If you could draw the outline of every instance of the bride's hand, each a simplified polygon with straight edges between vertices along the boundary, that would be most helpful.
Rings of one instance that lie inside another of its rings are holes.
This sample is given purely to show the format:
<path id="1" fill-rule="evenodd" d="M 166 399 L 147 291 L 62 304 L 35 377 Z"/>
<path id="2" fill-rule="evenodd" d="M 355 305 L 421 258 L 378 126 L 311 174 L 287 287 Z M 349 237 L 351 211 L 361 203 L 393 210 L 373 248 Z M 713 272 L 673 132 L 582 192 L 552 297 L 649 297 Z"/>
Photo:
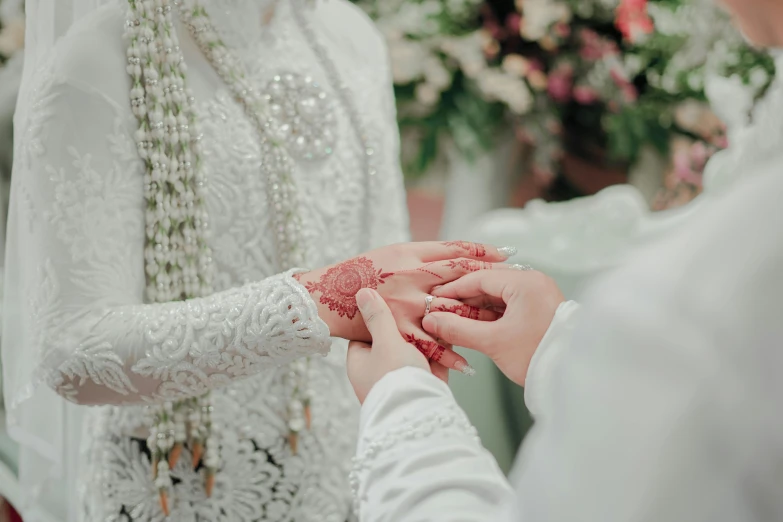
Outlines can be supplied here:
<path id="1" fill-rule="evenodd" d="M 494 309 L 502 312 L 502 317 L 491 323 L 477 321 L 451 313 L 444 313 L 437 310 L 423 318 L 423 328 L 432 335 L 454 345 L 461 346 L 481 352 L 490 357 L 502 372 L 515 383 L 523 386 L 531 359 L 548 328 L 559 306 L 565 299 L 555 282 L 543 273 L 534 271 L 482 271 L 472 274 L 434 290 L 433 294 L 442 298 L 457 299 L 471 306 Z"/>
<path id="2" fill-rule="evenodd" d="M 444 381 L 448 382 L 448 370 L 439 365 L 427 361 L 426 357 L 405 341 L 400 333 L 389 308 L 380 296 L 374 290 L 364 289 L 358 293 L 357 297 L 362 317 L 373 337 L 372 346 L 363 342 L 353 341 L 349 344 L 346 365 L 348 377 L 359 400 L 362 404 L 373 386 L 387 373 L 408 366 L 417 367 L 431 372 Z"/>
<path id="3" fill-rule="evenodd" d="M 425 312 L 425 299 L 433 287 L 446 284 L 474 271 L 510 266 L 498 264 L 513 254 L 513 250 L 455 240 L 455 242 L 426 242 L 398 244 L 377 249 L 334 265 L 295 276 L 311 294 L 319 307 L 319 316 L 328 324 L 332 336 L 361 341 L 370 341 L 370 335 L 360 315 L 355 296 L 361 288 L 375 289 L 390 307 L 403 338 L 424 353 L 430 359 L 444 358 L 440 362 L 445 366 L 460 370 L 466 367 L 465 360 L 439 343 L 422 329 L 421 322 Z M 431 309 L 462 305 L 457 301 L 447 299 L 434 299 Z M 469 309 L 477 319 L 492 320 L 498 316 L 493 312 Z"/>

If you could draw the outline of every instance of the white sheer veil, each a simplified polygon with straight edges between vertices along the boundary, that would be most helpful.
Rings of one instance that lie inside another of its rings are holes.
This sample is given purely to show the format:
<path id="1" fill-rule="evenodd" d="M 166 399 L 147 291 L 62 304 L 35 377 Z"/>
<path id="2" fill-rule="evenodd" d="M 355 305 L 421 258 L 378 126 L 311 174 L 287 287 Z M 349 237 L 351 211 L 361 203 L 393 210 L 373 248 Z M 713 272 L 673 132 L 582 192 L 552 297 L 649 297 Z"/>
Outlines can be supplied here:
<path id="1" fill-rule="evenodd" d="M 21 289 L 19 275 L 25 261 L 18 255 L 25 242 L 24 231 L 16 212 L 19 198 L 15 197 L 19 164 L 22 158 L 22 148 L 39 70 L 47 66 L 58 43 L 77 21 L 109 2 L 121 4 L 126 0 L 3 0 L 1 13 L 6 19 L 24 10 L 26 23 L 23 73 L 14 119 L 14 159 L 5 264 L 2 344 L 3 384 L 8 432 L 19 445 L 19 475 L 20 497 L 18 507 L 26 522 L 45 521 L 73 521 L 77 519 L 77 499 L 68 497 L 73 488 L 67 486 L 78 481 L 76 463 L 80 453 L 81 419 L 83 410 L 67 402 L 41 383 L 43 377 L 37 369 L 39 362 L 35 339 L 36 334 L 29 318 L 21 317 L 19 304 L 31 299 Z"/>

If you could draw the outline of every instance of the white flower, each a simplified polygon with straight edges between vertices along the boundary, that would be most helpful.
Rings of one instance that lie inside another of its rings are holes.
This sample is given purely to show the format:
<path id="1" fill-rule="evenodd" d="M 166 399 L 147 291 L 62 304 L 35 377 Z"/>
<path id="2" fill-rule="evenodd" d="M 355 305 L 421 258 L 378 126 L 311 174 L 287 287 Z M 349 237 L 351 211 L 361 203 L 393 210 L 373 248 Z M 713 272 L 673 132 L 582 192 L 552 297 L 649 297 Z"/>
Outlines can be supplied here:
<path id="1" fill-rule="evenodd" d="M 395 84 L 405 84 L 410 83 L 422 77 L 423 73 L 423 57 L 427 55 L 428 51 L 419 43 L 404 39 L 389 42 L 389 49 L 391 60 L 391 65 L 393 80 Z"/>
<path id="2" fill-rule="evenodd" d="M 486 69 L 486 61 L 483 50 L 488 37 L 484 31 L 479 30 L 460 37 L 449 37 L 442 40 L 440 47 L 442 51 L 455 60 L 456 60 L 464 74 L 470 78 L 476 78 L 482 71 Z"/>
<path id="3" fill-rule="evenodd" d="M 729 132 L 729 141 L 732 141 L 732 133 L 746 126 L 749 113 L 754 104 L 755 93 L 753 88 L 743 84 L 742 80 L 737 75 L 727 78 L 716 75 L 709 75 L 705 81 L 705 92 L 714 112 L 726 125 Z"/>
<path id="4" fill-rule="evenodd" d="M 503 57 L 502 66 L 503 70 L 510 74 L 521 77 L 526 75 L 530 68 L 530 61 L 518 54 L 510 54 Z"/>
<path id="5" fill-rule="evenodd" d="M 426 106 L 433 106 L 439 101 L 441 92 L 429 83 L 419 83 L 415 89 L 415 97 L 418 102 Z"/>
<path id="6" fill-rule="evenodd" d="M 763 87 L 767 83 L 769 79 L 767 72 L 761 67 L 756 67 L 751 71 L 749 79 L 751 84 L 754 88 L 759 89 Z"/>
<path id="7" fill-rule="evenodd" d="M 452 76 L 450 72 L 443 64 L 441 60 L 433 56 L 431 56 L 424 60 L 423 73 L 424 77 L 427 83 L 435 89 L 442 91 L 449 87 L 452 81 Z"/>
<path id="8" fill-rule="evenodd" d="M 530 40 L 537 41 L 546 36 L 550 27 L 556 22 L 569 22 L 571 18 L 571 11 L 565 3 L 549 0 L 524 0 L 521 2 L 523 14 L 522 23 L 520 29 L 520 34 L 525 38 Z"/>
<path id="9" fill-rule="evenodd" d="M 513 75 L 505 73 L 497 69 L 488 69 L 477 78 L 477 84 L 479 89 L 488 99 L 501 102 L 507 105 L 512 112 L 516 114 L 526 114 L 530 109 L 533 101 L 532 96 L 526 83 L 521 79 Z"/>

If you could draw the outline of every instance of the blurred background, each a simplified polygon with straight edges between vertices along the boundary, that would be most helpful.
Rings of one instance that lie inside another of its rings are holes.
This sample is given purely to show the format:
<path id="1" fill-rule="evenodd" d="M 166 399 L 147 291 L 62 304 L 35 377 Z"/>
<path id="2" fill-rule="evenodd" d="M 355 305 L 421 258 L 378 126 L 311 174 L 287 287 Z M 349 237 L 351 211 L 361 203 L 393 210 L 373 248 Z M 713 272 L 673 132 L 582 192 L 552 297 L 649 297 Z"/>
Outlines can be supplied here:
<path id="1" fill-rule="evenodd" d="M 612 266 L 625 250 L 675 223 L 702 189 L 707 159 L 728 146 L 733 130 L 742 127 L 755 100 L 764 93 L 775 73 L 772 58 L 748 47 L 711 0 L 358 0 L 354 2 L 374 20 L 388 43 L 396 96 L 413 239 L 472 239 L 520 247 L 519 259 L 553 275 L 571 298 L 593 277 Z M 480 372 L 476 378 L 453 377 L 453 390 L 502 468 L 508 469 L 531 421 L 524 407 L 523 391 L 508 383 L 484 358 L 465 353 Z M 13 111 L 22 69 L 24 15 L 0 1 L 0 214 L 4 219 L 11 173 Z M 13 499 L 16 465 L 14 445 L 0 428 L 0 495 Z M 732 114 L 720 100 L 731 97 Z"/>

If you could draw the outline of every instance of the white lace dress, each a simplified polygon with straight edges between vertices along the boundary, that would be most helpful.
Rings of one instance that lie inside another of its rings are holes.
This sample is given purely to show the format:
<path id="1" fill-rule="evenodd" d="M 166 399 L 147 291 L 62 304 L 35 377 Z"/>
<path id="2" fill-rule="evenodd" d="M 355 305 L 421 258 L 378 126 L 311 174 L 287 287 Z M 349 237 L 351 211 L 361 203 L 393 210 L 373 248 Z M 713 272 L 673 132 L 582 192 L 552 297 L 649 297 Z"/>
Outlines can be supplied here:
<path id="1" fill-rule="evenodd" d="M 192 470 L 185 454 L 175 468 L 171 520 L 343 522 L 350 516 L 349 459 L 355 446 L 357 404 L 344 373 L 345 342 L 332 340 L 307 291 L 286 273 L 276 275 L 274 245 L 260 164 L 258 134 L 181 25 L 179 34 L 200 124 L 217 292 L 208 298 L 164 304 L 145 304 L 143 167 L 132 136 L 138 124 L 131 112 L 123 30 L 127 18 L 122 1 L 102 8 L 76 26 L 60 45 L 49 66 L 39 74 L 28 121 L 17 142 L 8 266 L 15 279 L 8 297 L 15 312 L 6 317 L 4 349 L 34 350 L 40 363 L 35 372 L 69 401 L 93 406 L 84 416 L 80 458 L 69 460 L 78 470 L 78 486 L 70 481 L 62 497 L 38 498 L 58 519 L 107 520 L 163 520 L 143 440 L 147 423 L 144 402 L 172 387 L 188 387 L 177 368 L 197 368 L 222 386 L 213 391 L 214 420 L 220 426 L 221 466 L 211 498 L 205 496 L 203 475 Z M 235 0 L 206 3 L 214 23 L 261 89 L 273 75 L 287 71 L 313 76 L 335 100 L 339 134 L 333 156 L 321 161 L 297 163 L 295 173 L 310 263 L 319 267 L 350 257 L 369 247 L 361 242 L 367 226 L 374 246 L 407 240 L 407 228 L 390 73 L 382 38 L 358 9 L 343 0 L 320 2 L 306 13 L 377 143 L 370 223 L 363 219 L 364 189 L 363 150 L 324 70 L 285 0 L 278 3 L 272 22 L 262 25 L 262 15 L 269 2 Z M 288 448 L 282 365 L 302 356 L 320 354 L 312 362 L 313 428 L 301 434 L 296 455 Z"/>

